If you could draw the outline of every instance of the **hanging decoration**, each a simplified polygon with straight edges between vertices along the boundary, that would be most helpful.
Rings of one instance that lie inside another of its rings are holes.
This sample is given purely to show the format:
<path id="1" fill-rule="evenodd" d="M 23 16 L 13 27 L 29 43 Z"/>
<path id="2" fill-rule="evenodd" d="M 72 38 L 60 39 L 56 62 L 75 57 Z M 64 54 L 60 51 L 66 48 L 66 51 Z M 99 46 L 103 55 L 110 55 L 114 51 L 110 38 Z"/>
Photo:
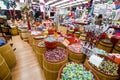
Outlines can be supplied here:
<path id="1" fill-rule="evenodd" d="M 13 0 L 1 0 L 5 3 L 4 4 L 9 11 L 10 14 L 10 17 L 12 17 L 12 14 L 10 10 L 9 10 L 11 6 L 12 9 L 13 7 L 14 14 L 15 16 L 15 10 L 14 10 L 17 6 L 15 1 Z"/>
<path id="2" fill-rule="evenodd" d="M 88 3 L 86 7 L 88 11 L 88 14 L 91 10 L 92 4 L 93 4 L 93 0 L 88 0 Z"/>
<path id="3" fill-rule="evenodd" d="M 115 8 L 116 9 L 120 9 L 120 0 L 114 0 Z"/>

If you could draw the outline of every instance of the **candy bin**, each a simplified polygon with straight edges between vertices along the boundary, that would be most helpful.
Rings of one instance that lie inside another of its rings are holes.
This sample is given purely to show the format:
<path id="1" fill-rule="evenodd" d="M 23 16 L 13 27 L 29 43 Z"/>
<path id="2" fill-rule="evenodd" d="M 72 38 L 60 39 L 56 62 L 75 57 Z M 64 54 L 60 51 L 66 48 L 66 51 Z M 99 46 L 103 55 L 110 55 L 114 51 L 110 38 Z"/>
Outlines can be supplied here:
<path id="1" fill-rule="evenodd" d="M 119 53 L 120 55 L 120 43 L 117 43 L 114 47 L 112 51 L 112 53 Z"/>
<path id="2" fill-rule="evenodd" d="M 86 57 L 86 55 L 81 52 L 82 45 L 79 43 L 75 43 L 70 45 L 67 47 L 68 56 L 69 60 L 75 62 L 79 63 L 83 63 Z"/>
<path id="3" fill-rule="evenodd" d="M 89 69 L 81 64 L 73 63 L 74 62 L 65 64 L 60 68 L 57 80 L 99 80 L 99 79 L 93 72 L 89 71 Z"/>
<path id="4" fill-rule="evenodd" d="M 55 36 L 50 36 L 46 38 L 44 42 L 45 42 L 45 44 L 46 48 L 51 49 L 53 49 L 57 47 L 57 40 L 53 37 Z"/>
<path id="5" fill-rule="evenodd" d="M 70 43 L 71 44 L 75 42 L 75 36 L 72 34 L 66 34 L 65 39 L 67 39 Z"/>
<path id="6" fill-rule="evenodd" d="M 36 45 L 36 51 L 35 51 L 37 59 L 38 59 L 39 64 L 42 69 L 43 69 L 43 56 L 46 51 L 46 49 L 45 44 L 43 39 L 42 41 L 38 41 L 40 42 Z"/>
<path id="7" fill-rule="evenodd" d="M 89 57 L 87 57 L 85 62 L 84 65 L 91 69 L 99 78 L 101 80 L 119 80 L 120 77 L 117 71 L 118 71 L 118 64 L 117 64 L 112 60 L 106 56 L 102 55 L 99 54 L 98 56 L 102 58 L 103 58 L 103 60 L 100 64 L 100 65 L 96 67 L 96 66 L 91 63 L 90 64 Z"/>
<path id="8" fill-rule="evenodd" d="M 48 49 L 44 55 L 43 60 L 43 68 L 44 74 L 46 78 L 46 80 L 56 80 L 57 78 L 58 72 L 62 65 L 68 62 L 68 56 L 65 49 L 60 47 L 58 47 L 54 49 Z"/>
<path id="9" fill-rule="evenodd" d="M 103 49 L 105 51 L 109 53 L 112 51 L 113 44 L 110 40 L 106 39 L 102 39 L 104 40 L 101 40 L 97 46 L 97 48 Z"/>

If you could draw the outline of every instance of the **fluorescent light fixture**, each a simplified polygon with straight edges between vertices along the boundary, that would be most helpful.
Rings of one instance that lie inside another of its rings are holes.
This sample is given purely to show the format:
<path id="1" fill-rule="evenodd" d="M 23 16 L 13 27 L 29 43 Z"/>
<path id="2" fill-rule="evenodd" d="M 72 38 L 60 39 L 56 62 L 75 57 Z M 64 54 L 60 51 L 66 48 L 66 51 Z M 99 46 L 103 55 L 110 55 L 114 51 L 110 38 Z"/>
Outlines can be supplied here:
<path id="1" fill-rule="evenodd" d="M 48 5 L 58 0 L 51 0 L 47 2 L 46 5 Z"/>
<path id="2" fill-rule="evenodd" d="M 63 0 L 61 1 L 54 3 L 56 4 L 51 5 L 51 7 L 64 3 L 68 1 L 71 1 L 69 0 Z"/>
<path id="3" fill-rule="evenodd" d="M 82 2 L 74 4 L 68 5 L 60 8 L 65 8 L 78 5 L 88 3 L 87 1 L 83 2 Z"/>
<path id="4" fill-rule="evenodd" d="M 71 2 L 61 5 L 55 7 L 60 7 L 73 4 L 78 3 L 80 2 L 78 1 L 85 1 L 83 0 L 78 0 Z"/>
<path id="5" fill-rule="evenodd" d="M 20 3 L 24 3 L 24 0 L 20 0 Z"/>

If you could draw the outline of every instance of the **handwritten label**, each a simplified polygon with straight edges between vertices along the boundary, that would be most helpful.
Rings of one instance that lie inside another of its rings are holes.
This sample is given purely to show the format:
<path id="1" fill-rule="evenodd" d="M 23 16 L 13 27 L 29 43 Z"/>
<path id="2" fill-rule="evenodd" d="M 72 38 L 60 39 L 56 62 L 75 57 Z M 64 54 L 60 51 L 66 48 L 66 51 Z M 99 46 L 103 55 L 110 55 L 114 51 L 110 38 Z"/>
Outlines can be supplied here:
<path id="1" fill-rule="evenodd" d="M 100 67 L 99 66 L 104 59 L 96 55 L 91 55 L 88 61 L 92 64 L 96 66 L 96 67 Z"/>
<path id="2" fill-rule="evenodd" d="M 63 41 L 63 44 L 66 46 L 68 46 L 70 42 L 66 39 Z"/>

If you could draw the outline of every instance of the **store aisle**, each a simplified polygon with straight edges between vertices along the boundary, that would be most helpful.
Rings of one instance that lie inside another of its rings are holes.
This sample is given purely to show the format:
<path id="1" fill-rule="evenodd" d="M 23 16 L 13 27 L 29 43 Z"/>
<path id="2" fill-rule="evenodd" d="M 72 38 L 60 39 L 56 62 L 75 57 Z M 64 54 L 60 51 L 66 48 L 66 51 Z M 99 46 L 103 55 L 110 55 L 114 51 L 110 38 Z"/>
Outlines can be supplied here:
<path id="1" fill-rule="evenodd" d="M 12 74 L 13 80 L 45 80 L 43 73 L 39 65 L 36 57 L 32 49 L 28 43 L 23 41 L 24 40 L 21 40 L 19 36 L 13 36 L 13 39 L 14 47 L 16 47 L 15 55 L 16 55 L 17 60 L 17 64 L 13 70 L 12 69 Z"/>

